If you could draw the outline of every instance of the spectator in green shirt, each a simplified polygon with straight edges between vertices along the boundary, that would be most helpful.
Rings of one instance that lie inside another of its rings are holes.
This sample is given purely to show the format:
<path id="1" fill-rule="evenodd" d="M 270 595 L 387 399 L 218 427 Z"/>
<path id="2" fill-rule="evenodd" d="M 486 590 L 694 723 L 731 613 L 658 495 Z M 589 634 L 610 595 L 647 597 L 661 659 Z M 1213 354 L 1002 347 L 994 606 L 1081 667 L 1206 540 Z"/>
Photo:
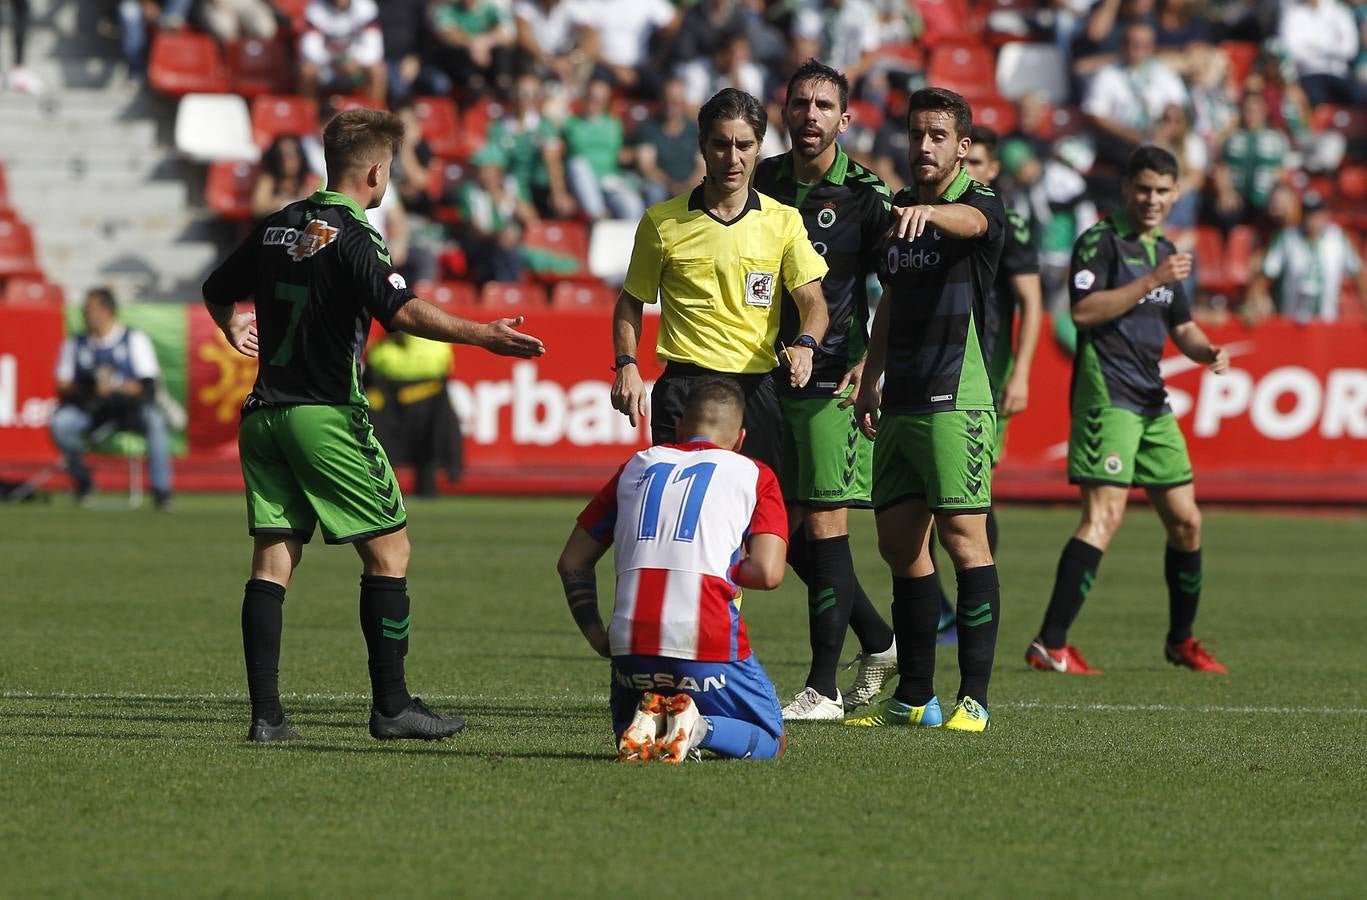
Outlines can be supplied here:
<path id="1" fill-rule="evenodd" d="M 504 170 L 499 152 L 487 147 L 470 160 L 475 167 L 475 178 L 462 184 L 459 193 L 459 205 L 467 254 L 475 281 L 520 281 L 523 273 L 523 264 L 518 248 L 524 229 L 539 221 L 535 209 L 519 195 L 515 178 Z"/>
<path id="2" fill-rule="evenodd" d="M 492 123 L 487 134 L 484 151 L 495 154 L 498 164 L 515 179 L 520 198 L 533 204 L 545 216 L 568 219 L 578 208 L 566 185 L 563 160 L 564 148 L 558 128 L 544 116 L 541 83 L 535 76 L 523 75 L 516 80 L 512 95 L 511 109 L 506 115 Z"/>
<path id="3" fill-rule="evenodd" d="M 487 91 L 491 87 L 506 88 L 511 77 L 513 29 L 500 6 L 490 0 L 456 0 L 456 2 L 434 3 L 431 8 L 432 30 L 437 42 L 435 62 L 456 84 L 476 93 Z"/>
<path id="4" fill-rule="evenodd" d="M 703 175 L 702 157 L 698 151 L 698 134 L 696 122 L 689 112 L 684 82 L 674 77 L 663 85 L 660 116 L 642 124 L 636 131 L 634 153 L 636 170 L 644 181 L 643 190 L 646 204 L 653 205 L 690 190 L 699 184 Z"/>
<path id="5" fill-rule="evenodd" d="M 622 121 L 611 112 L 612 89 L 607 80 L 596 78 L 588 83 L 582 114 L 569 117 L 564 128 L 567 179 L 581 209 L 594 222 L 610 214 L 616 218 L 638 222 L 645 209 L 640 193 L 633 179 L 622 170 L 621 163 L 624 152 L 624 130 Z"/>
<path id="6" fill-rule="evenodd" d="M 1247 92 L 1241 99 L 1239 128 L 1225 141 L 1214 175 L 1216 215 L 1218 221 L 1231 224 L 1249 220 L 1255 214 L 1260 217 L 1266 208 L 1270 194 L 1286 169 L 1291 148 L 1288 136 L 1269 125 L 1267 101 L 1261 92 Z"/>

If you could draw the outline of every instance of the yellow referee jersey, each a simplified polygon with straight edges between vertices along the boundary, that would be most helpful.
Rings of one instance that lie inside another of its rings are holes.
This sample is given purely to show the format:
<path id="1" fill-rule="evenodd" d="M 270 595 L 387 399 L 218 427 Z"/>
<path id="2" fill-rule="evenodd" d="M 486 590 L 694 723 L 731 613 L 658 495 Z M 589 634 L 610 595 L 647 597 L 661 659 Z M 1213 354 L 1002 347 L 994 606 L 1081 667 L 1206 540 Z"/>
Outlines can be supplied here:
<path id="1" fill-rule="evenodd" d="M 825 276 L 828 266 L 811 244 L 799 212 L 751 189 L 743 213 L 727 224 L 705 209 L 702 186 L 649 208 L 639 223 L 624 289 L 644 303 L 662 302 L 656 352 L 662 360 L 689 363 L 719 372 L 746 374 L 769 372 L 777 366 L 774 345 L 779 327 L 781 287 L 790 291 Z"/>

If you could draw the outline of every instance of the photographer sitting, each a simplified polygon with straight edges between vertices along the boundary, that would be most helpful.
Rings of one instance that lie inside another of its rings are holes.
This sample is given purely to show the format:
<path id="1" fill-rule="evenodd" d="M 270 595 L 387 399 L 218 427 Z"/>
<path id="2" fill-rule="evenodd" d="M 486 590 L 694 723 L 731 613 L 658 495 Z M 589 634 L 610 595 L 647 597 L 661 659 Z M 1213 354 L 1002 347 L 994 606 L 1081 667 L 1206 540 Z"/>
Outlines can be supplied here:
<path id="1" fill-rule="evenodd" d="M 92 436 L 95 443 L 118 431 L 134 431 L 146 437 L 152 490 L 157 509 L 169 509 L 171 498 L 171 467 L 167 419 L 155 400 L 160 370 L 152 343 L 145 333 L 124 326 L 116 320 L 116 302 L 108 288 L 91 289 L 82 308 L 87 333 L 66 338 L 55 371 L 60 404 L 51 419 L 52 438 L 65 457 L 78 502 L 85 500 L 92 490 L 91 476 L 83 458 Z"/>

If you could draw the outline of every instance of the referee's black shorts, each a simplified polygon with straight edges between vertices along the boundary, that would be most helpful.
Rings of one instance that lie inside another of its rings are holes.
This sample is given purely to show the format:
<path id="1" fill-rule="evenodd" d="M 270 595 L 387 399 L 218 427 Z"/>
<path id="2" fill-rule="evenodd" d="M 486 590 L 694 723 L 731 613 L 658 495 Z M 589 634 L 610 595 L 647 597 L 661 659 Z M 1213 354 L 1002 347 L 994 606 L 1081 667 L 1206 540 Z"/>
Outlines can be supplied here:
<path id="1" fill-rule="evenodd" d="M 651 437 L 654 444 L 689 440 L 693 435 L 676 435 L 676 426 L 683 413 L 687 397 L 693 383 L 706 377 L 723 377 L 735 380 L 743 389 L 746 399 L 746 406 L 743 425 L 746 435 L 741 451 L 744 455 L 764 463 L 778 473 L 782 457 L 782 414 L 773 377 L 770 373 L 742 374 L 717 372 L 694 365 L 670 361 L 655 384 L 651 396 Z"/>

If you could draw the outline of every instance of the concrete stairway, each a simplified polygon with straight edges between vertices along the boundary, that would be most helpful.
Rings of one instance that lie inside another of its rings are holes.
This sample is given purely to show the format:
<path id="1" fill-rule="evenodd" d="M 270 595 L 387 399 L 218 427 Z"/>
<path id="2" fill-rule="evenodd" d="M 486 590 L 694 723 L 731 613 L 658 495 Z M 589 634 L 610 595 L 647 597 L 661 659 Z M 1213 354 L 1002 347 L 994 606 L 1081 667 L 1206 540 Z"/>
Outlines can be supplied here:
<path id="1" fill-rule="evenodd" d="M 36 97 L 0 92 L 0 158 L 7 172 L 11 203 L 33 228 L 41 263 L 49 279 L 64 286 L 69 302 L 76 302 L 92 285 L 109 284 L 121 300 L 193 300 L 199 297 L 199 283 L 218 257 L 226 229 L 202 209 L 202 168 L 176 159 L 170 138 L 175 105 L 126 78 L 114 36 L 101 36 L 94 15 L 98 4 L 65 0 L 35 0 L 26 56 L 29 67 L 43 82 L 45 91 Z"/>

